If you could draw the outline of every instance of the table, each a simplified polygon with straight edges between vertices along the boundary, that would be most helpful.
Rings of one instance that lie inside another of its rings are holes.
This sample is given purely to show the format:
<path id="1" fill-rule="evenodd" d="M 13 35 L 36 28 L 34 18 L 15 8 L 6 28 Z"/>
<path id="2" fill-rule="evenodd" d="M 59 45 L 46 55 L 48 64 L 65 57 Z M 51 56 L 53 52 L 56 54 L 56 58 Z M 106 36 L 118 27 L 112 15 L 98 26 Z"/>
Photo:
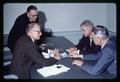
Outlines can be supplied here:
<path id="1" fill-rule="evenodd" d="M 60 37 L 47 37 L 43 43 L 44 45 L 44 43 L 48 44 L 49 47 L 60 49 L 62 48 L 63 49 L 67 49 L 74 46 L 74 44 L 70 41 L 64 37 L 62 36 L 58 36 Z"/>
<path id="2" fill-rule="evenodd" d="M 99 75 L 91 75 L 85 71 L 80 68 L 80 67 L 73 65 L 72 66 L 72 61 L 75 59 L 69 58 L 64 58 L 60 60 L 55 64 L 62 64 L 70 68 L 72 68 L 67 72 L 66 72 L 55 75 L 47 77 L 42 77 L 44 76 L 40 75 L 36 70 L 40 67 L 36 65 L 34 66 L 33 67 L 31 71 L 31 78 L 34 79 L 114 79 L 115 77 L 107 72 L 107 71 Z M 54 43 L 54 46 L 51 46 L 56 48 L 60 49 L 58 48 L 67 49 L 75 45 L 64 37 L 50 37 L 48 38 L 47 38 L 45 42 L 50 42 Z M 87 61 L 87 62 L 92 64 L 95 62 L 93 61 Z"/>

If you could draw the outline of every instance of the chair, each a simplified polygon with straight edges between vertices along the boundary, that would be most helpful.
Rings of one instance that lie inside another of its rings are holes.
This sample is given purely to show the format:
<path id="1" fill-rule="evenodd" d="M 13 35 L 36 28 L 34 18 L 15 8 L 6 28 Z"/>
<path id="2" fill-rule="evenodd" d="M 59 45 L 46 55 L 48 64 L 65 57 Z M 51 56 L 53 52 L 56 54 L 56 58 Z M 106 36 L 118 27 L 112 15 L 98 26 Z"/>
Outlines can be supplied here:
<path id="1" fill-rule="evenodd" d="M 3 61 L 4 59 L 3 65 L 5 66 L 10 64 L 12 58 L 12 54 L 9 48 L 8 47 L 7 42 L 8 38 L 8 34 L 4 34 L 4 37 L 3 42 L 4 40 L 3 45 Z"/>
<path id="2" fill-rule="evenodd" d="M 44 31 L 44 36 L 47 37 L 52 37 L 53 35 L 53 33 L 51 29 L 49 28 L 45 28 Z"/>
<path id="3" fill-rule="evenodd" d="M 4 73 L 3 71 L 4 75 L 5 80 L 6 79 L 11 79 L 9 78 L 14 79 L 14 75 L 12 74 L 10 74 L 10 67 L 12 56 L 12 54 L 9 48 L 8 47 L 7 42 L 8 38 L 8 34 L 4 34 L 3 39 L 4 37 L 3 42 L 4 40 L 3 45 L 3 63 Z"/>

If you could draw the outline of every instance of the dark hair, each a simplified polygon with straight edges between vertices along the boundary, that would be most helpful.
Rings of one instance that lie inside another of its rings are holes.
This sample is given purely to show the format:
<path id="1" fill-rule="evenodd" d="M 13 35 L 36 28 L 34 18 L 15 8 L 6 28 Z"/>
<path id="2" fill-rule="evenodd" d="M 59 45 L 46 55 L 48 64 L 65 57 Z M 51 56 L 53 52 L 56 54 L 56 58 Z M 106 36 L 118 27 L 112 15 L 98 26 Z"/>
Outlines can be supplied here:
<path id="1" fill-rule="evenodd" d="M 106 27 L 101 25 L 97 25 L 92 31 L 96 34 L 94 35 L 100 35 L 106 38 L 110 37 L 109 36 L 109 33 Z"/>
<path id="2" fill-rule="evenodd" d="M 86 20 L 84 21 L 79 25 L 81 26 L 85 25 L 86 26 L 91 26 L 93 29 L 94 25 L 90 20 Z"/>
<path id="3" fill-rule="evenodd" d="M 26 28 L 26 33 L 28 33 L 30 29 L 31 29 L 36 25 L 40 26 L 40 24 L 35 22 L 32 22 L 28 24 Z"/>
<path id="4" fill-rule="evenodd" d="M 30 12 L 30 10 L 37 10 L 37 7 L 33 5 L 31 5 L 27 8 L 27 12 Z"/>

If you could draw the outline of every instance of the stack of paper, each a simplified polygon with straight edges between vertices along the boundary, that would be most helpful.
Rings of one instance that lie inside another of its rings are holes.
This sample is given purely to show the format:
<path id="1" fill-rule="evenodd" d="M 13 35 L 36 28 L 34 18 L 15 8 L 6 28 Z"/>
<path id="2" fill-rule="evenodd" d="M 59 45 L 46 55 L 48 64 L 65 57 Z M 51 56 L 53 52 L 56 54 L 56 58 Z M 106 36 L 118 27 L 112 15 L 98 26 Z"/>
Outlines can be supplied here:
<path id="1" fill-rule="evenodd" d="M 40 68 L 41 69 L 37 69 L 37 72 L 44 76 L 45 77 L 58 74 L 64 72 L 66 72 L 71 69 L 65 66 L 60 64 L 58 65 L 57 66 L 56 64 L 51 66 Z"/>

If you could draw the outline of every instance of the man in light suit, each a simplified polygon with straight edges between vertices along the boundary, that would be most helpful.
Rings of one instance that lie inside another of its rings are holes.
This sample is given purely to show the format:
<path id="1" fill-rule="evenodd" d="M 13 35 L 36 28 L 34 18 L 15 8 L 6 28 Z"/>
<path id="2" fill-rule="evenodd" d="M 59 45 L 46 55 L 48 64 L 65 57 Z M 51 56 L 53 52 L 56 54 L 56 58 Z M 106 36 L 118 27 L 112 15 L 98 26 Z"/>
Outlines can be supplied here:
<path id="1" fill-rule="evenodd" d="M 83 60 L 75 60 L 71 63 L 77 65 L 77 66 L 81 66 L 79 67 L 84 70 L 93 75 L 97 75 L 107 70 L 108 72 L 116 76 L 116 70 L 117 72 L 116 65 L 116 47 L 114 42 L 109 38 L 109 34 L 107 28 L 103 26 L 98 26 L 92 31 L 94 32 L 94 36 L 92 36 L 93 40 L 95 44 L 101 46 L 101 51 L 96 54 L 97 55 L 91 54 L 87 55 L 83 55 Z M 87 56 L 88 58 L 89 56 L 93 58 L 95 59 L 93 60 L 97 60 L 96 61 L 94 65 L 91 65 L 86 62 L 84 62 L 84 58 L 85 60 Z M 74 55 L 72 56 L 70 56 L 75 58 L 79 56 Z"/>
<path id="2" fill-rule="evenodd" d="M 54 64 L 56 61 L 60 59 L 60 57 L 58 53 L 56 52 L 52 53 L 55 55 L 51 58 L 47 59 L 46 60 L 43 56 L 40 50 L 35 44 L 35 41 L 40 39 L 41 34 L 42 35 L 40 27 L 41 26 L 37 23 L 32 23 L 28 24 L 28 25 L 26 29 L 26 35 L 22 36 L 17 42 L 15 46 L 15 48 L 13 52 L 13 54 L 11 66 L 11 73 L 17 75 L 19 79 L 30 79 L 30 70 L 32 66 L 33 63 L 37 63 L 40 67 L 42 67 Z"/>

